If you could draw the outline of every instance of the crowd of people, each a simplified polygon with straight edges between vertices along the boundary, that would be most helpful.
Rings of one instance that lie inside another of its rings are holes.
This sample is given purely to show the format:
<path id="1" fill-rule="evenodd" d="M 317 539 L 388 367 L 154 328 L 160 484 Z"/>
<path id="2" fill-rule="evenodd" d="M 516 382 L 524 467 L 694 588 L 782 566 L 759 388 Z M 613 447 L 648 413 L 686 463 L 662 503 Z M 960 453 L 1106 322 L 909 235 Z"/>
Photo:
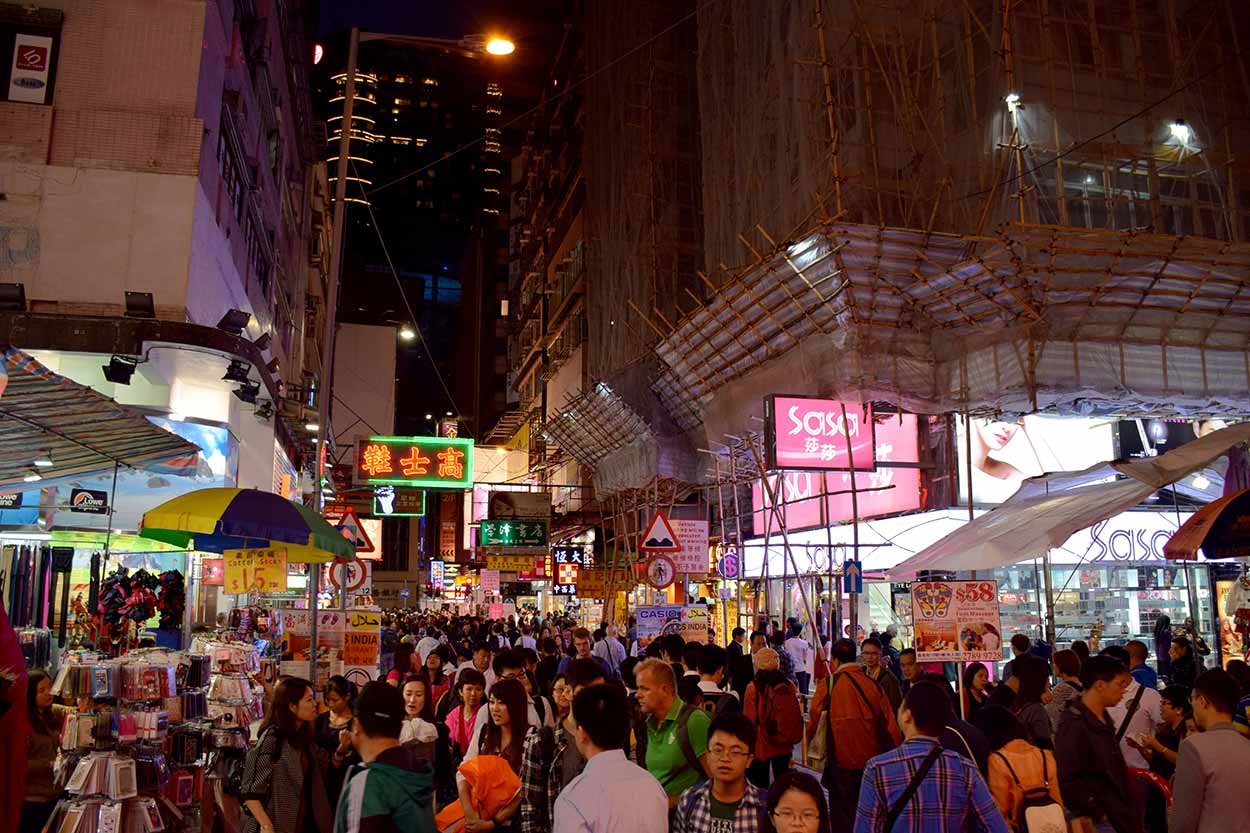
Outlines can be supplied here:
<path id="1" fill-rule="evenodd" d="M 1182 639 L 1171 640 L 1169 666 L 1151 667 L 1141 641 L 1092 653 L 1084 642 L 1046 657 L 1022 634 L 1012 638 L 1013 657 L 996 684 L 991 667 L 970 663 L 957 681 L 954 668 L 919 663 L 915 650 L 894 648 L 892 634 L 812 646 L 797 623 L 762 622 L 753 634 L 736 628 L 726 646 L 691 642 L 669 633 L 640 646 L 635 630 L 585 629 L 532 611 L 504 622 L 436 614 L 392 616 L 384 632 L 381 678 L 359 689 L 337 675 L 324 683 L 319 702 L 309 681 L 280 678 L 237 788 L 246 813 L 243 833 L 495 833 L 888 833 L 934 831 L 997 833 L 1082 829 L 1120 833 L 1250 833 L 1250 669 L 1236 661 L 1227 670 L 1190 668 Z M 38 684 L 30 702 L 32 724 L 52 726 L 58 715 Z"/>

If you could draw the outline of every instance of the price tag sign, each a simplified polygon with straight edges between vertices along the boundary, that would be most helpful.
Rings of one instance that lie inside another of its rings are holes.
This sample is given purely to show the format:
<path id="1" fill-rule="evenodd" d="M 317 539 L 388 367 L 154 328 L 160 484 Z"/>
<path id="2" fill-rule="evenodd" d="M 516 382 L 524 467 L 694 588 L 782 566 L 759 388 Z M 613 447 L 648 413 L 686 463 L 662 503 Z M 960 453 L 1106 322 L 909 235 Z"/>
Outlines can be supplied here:
<path id="1" fill-rule="evenodd" d="M 225 593 L 233 595 L 255 592 L 262 593 L 278 593 L 287 591 L 287 552 L 281 549 L 243 549 L 239 550 L 227 550 L 223 553 Z"/>

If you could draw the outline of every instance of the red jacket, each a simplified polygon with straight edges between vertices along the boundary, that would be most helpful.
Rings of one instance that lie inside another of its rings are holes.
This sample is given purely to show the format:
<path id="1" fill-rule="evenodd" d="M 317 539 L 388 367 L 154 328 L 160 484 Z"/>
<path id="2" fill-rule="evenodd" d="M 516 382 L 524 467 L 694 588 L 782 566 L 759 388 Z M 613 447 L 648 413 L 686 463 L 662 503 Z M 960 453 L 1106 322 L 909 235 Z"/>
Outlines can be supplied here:
<path id="1" fill-rule="evenodd" d="M 843 769 L 862 770 L 871 758 L 901 743 L 902 737 L 891 704 L 882 689 L 867 676 L 862 666 L 854 663 L 841 666 L 834 675 L 819 684 L 813 697 L 808 728 L 809 738 L 831 726 L 834 761 L 829 762 Z M 828 691 L 832 681 L 832 701 Z"/>
<path id="2" fill-rule="evenodd" d="M 746 690 L 743 709 L 746 716 L 756 727 L 757 735 L 755 754 L 756 759 L 761 761 L 793 753 L 793 745 L 801 740 L 803 719 L 795 687 L 776 671 L 776 679 L 763 679 L 758 675 Z M 794 742 L 786 745 L 779 741 L 787 734 L 796 735 Z M 770 733 L 776 733 L 772 739 L 765 736 Z M 770 672 L 760 672 L 766 675 Z"/>

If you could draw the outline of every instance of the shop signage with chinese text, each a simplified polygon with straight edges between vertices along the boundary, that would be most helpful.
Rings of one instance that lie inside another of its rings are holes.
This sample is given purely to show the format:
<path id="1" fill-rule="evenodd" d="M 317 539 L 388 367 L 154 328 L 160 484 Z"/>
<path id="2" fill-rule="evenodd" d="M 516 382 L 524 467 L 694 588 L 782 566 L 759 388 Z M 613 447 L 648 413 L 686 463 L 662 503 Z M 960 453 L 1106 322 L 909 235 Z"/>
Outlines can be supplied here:
<path id="1" fill-rule="evenodd" d="M 465 489 L 472 487 L 474 446 L 472 439 L 437 437 L 370 437 L 357 439 L 355 458 L 354 474 L 356 482 L 377 485 L 392 485 L 422 488 Z"/>
<path id="2" fill-rule="evenodd" d="M 529 520 L 484 520 L 480 522 L 479 533 L 479 544 L 486 547 L 546 547 L 548 540 L 548 521 L 531 519 Z"/>
<path id="3" fill-rule="evenodd" d="M 852 467 L 861 471 L 873 470 L 876 466 L 872 404 L 864 405 L 811 397 L 774 395 L 765 398 L 766 446 L 768 468 L 775 470 L 846 470 Z"/>

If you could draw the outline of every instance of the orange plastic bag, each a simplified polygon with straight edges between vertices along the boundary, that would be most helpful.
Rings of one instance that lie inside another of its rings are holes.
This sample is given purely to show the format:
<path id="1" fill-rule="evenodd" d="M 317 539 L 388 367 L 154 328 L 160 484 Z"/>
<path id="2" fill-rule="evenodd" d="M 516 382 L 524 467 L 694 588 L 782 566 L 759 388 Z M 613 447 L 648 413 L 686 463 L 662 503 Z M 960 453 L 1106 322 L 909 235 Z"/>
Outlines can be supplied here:
<path id="1" fill-rule="evenodd" d="M 472 806 L 481 818 L 493 818 L 516 797 L 521 787 L 521 781 L 503 757 L 490 755 L 480 755 L 458 767 L 458 772 L 464 776 L 470 787 Z M 463 827 L 464 811 L 460 801 L 455 801 L 442 809 L 436 816 L 436 825 L 440 833 L 455 833 Z"/>

